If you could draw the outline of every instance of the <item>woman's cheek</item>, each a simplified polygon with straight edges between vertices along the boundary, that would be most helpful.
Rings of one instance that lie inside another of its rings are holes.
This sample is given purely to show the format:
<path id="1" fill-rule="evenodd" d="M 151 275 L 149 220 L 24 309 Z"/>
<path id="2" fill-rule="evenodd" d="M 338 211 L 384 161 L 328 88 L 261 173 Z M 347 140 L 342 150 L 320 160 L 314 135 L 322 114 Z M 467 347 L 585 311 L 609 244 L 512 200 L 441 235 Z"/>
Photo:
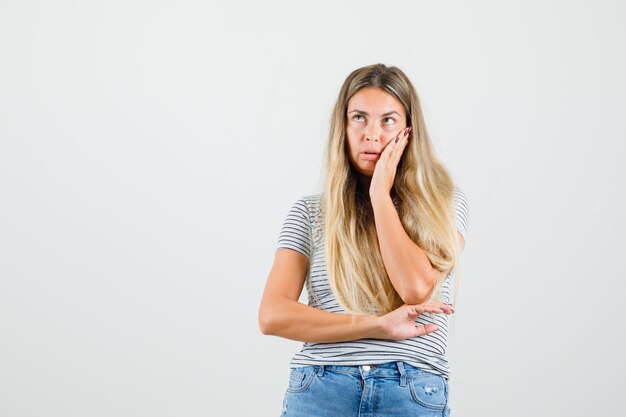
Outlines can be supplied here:
<path id="1" fill-rule="evenodd" d="M 348 126 L 346 130 L 347 134 L 350 136 L 352 136 L 354 133 L 354 127 L 350 126 Z"/>
<path id="2" fill-rule="evenodd" d="M 352 127 L 348 127 L 346 130 L 347 138 L 349 142 L 351 142 L 358 136 L 358 132 L 353 128 Z"/>

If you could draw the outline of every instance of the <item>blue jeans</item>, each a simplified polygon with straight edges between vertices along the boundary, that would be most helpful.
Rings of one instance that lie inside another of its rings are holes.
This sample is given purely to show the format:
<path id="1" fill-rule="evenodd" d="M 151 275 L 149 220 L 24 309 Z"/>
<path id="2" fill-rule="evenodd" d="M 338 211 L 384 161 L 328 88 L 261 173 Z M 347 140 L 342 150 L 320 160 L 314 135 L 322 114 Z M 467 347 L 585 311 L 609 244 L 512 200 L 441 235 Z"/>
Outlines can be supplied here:
<path id="1" fill-rule="evenodd" d="M 442 376 L 419 369 L 404 362 L 399 361 L 373 365 L 340 366 L 336 365 L 313 365 L 291 369 L 289 384 L 284 397 L 281 417 L 403 417 L 410 416 L 447 417 L 451 413 L 448 404 L 448 381 Z"/>

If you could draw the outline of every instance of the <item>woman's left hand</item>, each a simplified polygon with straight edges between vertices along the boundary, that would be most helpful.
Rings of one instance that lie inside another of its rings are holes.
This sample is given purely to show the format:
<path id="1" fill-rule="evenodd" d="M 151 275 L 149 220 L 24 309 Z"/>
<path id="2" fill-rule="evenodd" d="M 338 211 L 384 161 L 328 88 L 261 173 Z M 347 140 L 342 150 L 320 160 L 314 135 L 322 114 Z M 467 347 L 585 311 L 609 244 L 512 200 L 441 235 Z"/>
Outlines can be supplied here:
<path id="1" fill-rule="evenodd" d="M 388 142 L 376 164 L 372 177 L 369 190 L 369 194 L 371 199 L 382 196 L 389 196 L 394 182 L 397 166 L 404 150 L 408 144 L 411 128 L 412 127 L 408 127 L 399 132 L 397 136 Z"/>

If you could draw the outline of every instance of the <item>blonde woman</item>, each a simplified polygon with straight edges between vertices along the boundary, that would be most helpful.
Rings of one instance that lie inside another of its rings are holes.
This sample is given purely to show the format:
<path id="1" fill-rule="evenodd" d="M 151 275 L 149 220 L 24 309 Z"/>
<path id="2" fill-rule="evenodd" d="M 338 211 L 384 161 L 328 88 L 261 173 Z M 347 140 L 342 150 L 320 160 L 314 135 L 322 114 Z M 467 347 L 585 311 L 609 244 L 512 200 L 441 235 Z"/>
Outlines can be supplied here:
<path id="1" fill-rule="evenodd" d="M 395 416 L 448 416 L 449 371 L 446 355 L 448 316 L 454 312 L 451 302 L 451 292 L 459 276 L 459 256 L 465 241 L 467 226 L 467 200 L 435 154 L 427 132 L 417 93 L 407 76 L 398 68 L 378 64 L 356 69 L 345 80 L 333 111 L 326 153 L 325 187 L 323 193 L 302 196 L 290 208 L 280 232 L 275 258 L 259 308 L 259 325 L 262 333 L 305 342 L 291 360 L 291 371 L 283 402 L 282 416 L 300 417 Z M 308 295 L 308 306 L 297 302 L 305 283 Z"/>

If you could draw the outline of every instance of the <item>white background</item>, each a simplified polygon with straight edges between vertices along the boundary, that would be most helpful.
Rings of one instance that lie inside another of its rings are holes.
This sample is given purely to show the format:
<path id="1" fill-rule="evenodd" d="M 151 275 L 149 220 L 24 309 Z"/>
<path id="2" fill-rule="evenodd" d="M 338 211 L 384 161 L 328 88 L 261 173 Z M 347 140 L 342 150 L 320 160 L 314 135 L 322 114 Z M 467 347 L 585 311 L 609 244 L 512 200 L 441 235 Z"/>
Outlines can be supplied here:
<path id="1" fill-rule="evenodd" d="M 258 305 L 273 258 L 279 230 L 289 207 L 299 196 L 319 192 L 323 155 L 331 109 L 343 80 L 355 68 L 380 62 L 402 68 L 416 85 L 437 155 L 467 195 L 470 207 L 469 229 L 454 332 L 450 340 L 452 416 L 581 416 L 614 414 L 626 383 L 624 330 L 626 177 L 626 4 L 622 1 L 388 1 L 244 2 L 110 0 L 101 2 L 1 0 L 0 13 L 0 413 L 3 417 L 168 416 L 279 416 L 291 359 L 302 343 L 260 334 L 257 322 Z"/>

